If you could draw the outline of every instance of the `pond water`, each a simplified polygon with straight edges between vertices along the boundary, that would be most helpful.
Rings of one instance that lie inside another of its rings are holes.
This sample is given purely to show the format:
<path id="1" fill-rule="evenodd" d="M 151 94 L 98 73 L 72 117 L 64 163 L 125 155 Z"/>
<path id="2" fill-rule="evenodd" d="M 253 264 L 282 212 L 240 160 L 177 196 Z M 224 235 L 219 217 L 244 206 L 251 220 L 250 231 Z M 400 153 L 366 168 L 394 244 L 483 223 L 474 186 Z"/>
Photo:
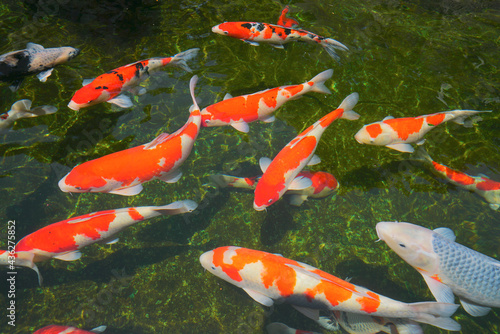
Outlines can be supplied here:
<path id="1" fill-rule="evenodd" d="M 381 1 L 377 0 L 338 2 L 333 0 L 290 2 L 290 15 L 306 30 L 335 39 L 348 46 L 350 52 L 339 52 L 339 64 L 318 45 L 290 42 L 283 51 L 264 44 L 256 47 L 212 32 L 210 28 L 225 21 L 251 21 L 276 23 L 284 4 L 277 1 L 118 1 L 34 0 L 22 2 L 4 1 L 0 4 L 0 54 L 24 48 L 29 41 L 48 47 L 69 46 L 81 49 L 80 56 L 56 68 L 45 84 L 33 76 L 26 78 L 18 90 L 12 93 L 6 82 L 0 85 L 0 110 L 8 111 L 15 100 L 32 99 L 34 105 L 55 105 L 57 114 L 18 121 L 10 132 L 0 134 L 0 249 L 7 249 L 8 220 L 16 220 L 16 240 L 51 223 L 91 212 L 133 206 L 162 205 L 189 198 L 200 204 L 198 210 L 189 215 L 157 218 L 134 225 L 121 233 L 119 243 L 84 247 L 81 259 L 71 262 L 52 260 L 37 264 L 45 280 L 40 288 L 33 270 L 19 267 L 16 279 L 16 327 L 7 325 L 8 282 L 0 280 L 1 333 L 29 333 L 48 324 L 73 325 L 87 329 L 106 324 L 108 333 L 265 333 L 265 325 L 276 320 L 295 328 L 322 331 L 321 327 L 287 305 L 279 305 L 270 310 L 258 304 L 239 289 L 204 271 L 197 258 L 204 252 L 220 246 L 234 245 L 276 253 L 311 265 L 392 298 L 407 302 L 434 300 L 421 276 L 382 242 L 376 243 L 375 224 L 380 221 L 405 221 L 431 228 L 449 227 L 457 234 L 457 242 L 497 259 L 500 255 L 499 211 L 492 210 L 481 196 L 452 185 L 433 173 L 426 164 L 411 162 L 411 155 L 383 147 L 358 144 L 352 136 L 364 125 L 391 115 L 395 117 L 415 116 L 456 109 L 493 110 L 469 128 L 450 122 L 439 126 L 426 136 L 425 148 L 436 161 L 471 175 L 483 174 L 500 182 L 500 166 L 499 7 L 496 1 Z M 71 194 L 60 191 L 56 182 L 77 164 L 150 141 L 162 132 L 174 132 L 186 122 L 191 104 L 188 85 L 193 74 L 168 66 L 142 84 L 148 93 L 133 98 L 133 108 L 123 109 L 107 103 L 75 111 L 66 106 L 84 79 L 93 78 L 112 69 L 142 59 L 172 55 L 191 48 L 200 48 L 199 55 L 188 64 L 200 78 L 195 92 L 201 108 L 222 100 L 225 94 L 241 95 L 283 85 L 299 84 L 332 67 L 334 75 L 326 84 L 333 94 L 311 93 L 278 109 L 274 123 L 254 122 L 246 135 L 230 127 L 203 128 L 187 161 L 182 165 L 183 177 L 176 183 L 148 182 L 140 194 L 132 197 L 93 193 Z M 351 92 L 359 92 L 360 100 L 355 109 L 361 116 L 357 121 L 337 120 L 325 132 L 315 152 L 323 161 L 309 169 L 333 173 L 341 185 L 336 194 L 327 198 L 309 201 L 295 208 L 282 199 L 265 211 L 254 211 L 252 192 L 220 190 L 210 183 L 209 175 L 223 173 L 238 176 L 258 176 L 261 156 L 274 157 L 293 137 L 340 104 Z M 453 317 L 462 325 L 462 333 L 499 333 L 500 309 L 493 309 L 487 316 L 472 318 L 460 307 Z M 434 327 L 423 326 L 425 333 L 446 333 Z"/>

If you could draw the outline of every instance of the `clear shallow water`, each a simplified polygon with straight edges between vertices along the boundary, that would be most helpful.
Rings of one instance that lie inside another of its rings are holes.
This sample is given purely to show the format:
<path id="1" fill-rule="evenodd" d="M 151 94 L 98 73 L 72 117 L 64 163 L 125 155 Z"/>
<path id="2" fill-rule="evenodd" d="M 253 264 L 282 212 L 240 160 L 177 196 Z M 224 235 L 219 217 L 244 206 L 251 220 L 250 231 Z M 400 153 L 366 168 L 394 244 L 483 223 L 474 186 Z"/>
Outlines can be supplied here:
<path id="1" fill-rule="evenodd" d="M 40 288 L 31 269 L 19 269 L 16 284 L 17 325 L 14 330 L 1 320 L 0 332 L 27 333 L 48 324 L 73 324 L 87 329 L 106 324 L 112 333 L 262 333 L 265 324 L 278 320 L 296 328 L 320 331 L 319 327 L 285 304 L 269 311 L 252 301 L 245 293 L 203 271 L 197 259 L 202 252 L 219 246 L 236 245 L 280 254 L 307 263 L 385 295 L 407 302 L 433 300 L 421 277 L 382 243 L 376 243 L 375 223 L 384 220 L 406 221 L 432 228 L 444 226 L 454 230 L 460 243 L 499 259 L 499 213 L 490 209 L 482 198 L 444 182 L 422 165 L 404 163 L 409 156 L 383 147 L 361 146 L 351 137 L 363 125 L 390 116 L 403 117 L 456 109 L 495 110 L 470 129 L 452 123 L 441 126 L 427 136 L 426 148 L 436 161 L 473 175 L 482 173 L 500 181 L 500 166 L 498 58 L 498 8 L 494 2 L 458 3 L 352 1 L 345 3 L 310 1 L 290 4 L 291 14 L 307 30 L 336 39 L 350 47 L 350 53 L 341 53 L 341 66 L 317 46 L 292 42 L 284 51 L 265 45 L 254 47 L 234 39 L 212 34 L 209 28 L 224 21 L 248 20 L 275 23 L 283 6 L 276 2 L 245 3 L 241 2 L 88 2 L 88 9 L 72 1 L 59 1 L 47 7 L 29 3 L 2 2 L 0 9 L 1 54 L 23 48 L 28 41 L 51 47 L 69 45 L 83 50 L 77 58 L 56 69 L 44 85 L 32 76 L 13 94 L 5 84 L 0 85 L 0 109 L 6 111 L 18 99 L 31 98 L 35 105 L 52 104 L 60 110 L 54 115 L 18 121 L 13 132 L 2 135 L 0 170 L 0 247 L 6 248 L 7 220 L 17 220 L 17 239 L 48 224 L 94 211 L 132 206 L 167 204 L 176 200 L 192 199 L 200 203 L 200 209 L 188 217 L 157 218 L 130 228 L 121 234 L 119 244 L 85 247 L 81 260 L 69 263 L 55 260 L 38 264 L 46 283 Z M 135 99 L 134 107 L 123 110 L 104 104 L 74 112 L 65 106 L 83 80 L 139 59 L 170 55 L 195 47 L 202 48 L 199 56 L 188 64 L 200 78 L 196 93 L 202 107 L 221 100 L 228 91 L 234 96 L 282 85 L 300 83 L 329 68 L 334 68 L 334 78 L 327 83 L 333 95 L 311 94 L 282 106 L 273 124 L 252 123 L 248 134 L 239 133 L 229 127 L 203 129 L 188 161 L 183 166 L 184 177 L 175 184 L 148 182 L 140 195 L 129 198 L 107 194 L 65 194 L 58 189 L 56 182 L 76 164 L 149 141 L 162 132 L 173 132 L 186 122 L 190 102 L 188 84 L 191 74 L 169 67 L 143 84 L 149 92 Z M 258 173 L 258 160 L 263 154 L 273 158 L 292 137 L 334 108 L 354 90 L 361 95 L 356 111 L 363 116 L 357 121 L 337 120 L 324 134 L 317 151 L 323 162 L 312 169 L 333 173 L 342 185 L 335 196 L 321 200 L 310 200 L 297 209 L 280 200 L 265 213 L 252 210 L 252 193 L 220 191 L 209 185 L 208 175 L 220 172 L 250 177 Z M 498 333 L 499 309 L 482 318 L 471 318 L 460 308 L 455 317 L 466 333 Z M 7 308 L 7 283 L 0 281 L 0 309 Z M 427 325 L 425 333 L 444 333 Z"/>

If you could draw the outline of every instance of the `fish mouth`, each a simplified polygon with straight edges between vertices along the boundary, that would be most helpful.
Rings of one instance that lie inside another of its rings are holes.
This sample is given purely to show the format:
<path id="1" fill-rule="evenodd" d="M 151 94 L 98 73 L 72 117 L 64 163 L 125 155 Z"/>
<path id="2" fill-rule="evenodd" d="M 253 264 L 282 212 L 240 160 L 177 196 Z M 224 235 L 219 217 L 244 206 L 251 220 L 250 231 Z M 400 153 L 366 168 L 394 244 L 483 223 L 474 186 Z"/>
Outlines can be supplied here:
<path id="1" fill-rule="evenodd" d="M 264 211 L 266 208 L 266 206 L 262 205 L 263 206 L 258 206 L 254 201 L 253 208 L 257 211 Z"/>
<path id="2" fill-rule="evenodd" d="M 389 234 L 390 226 L 396 223 L 393 222 L 380 222 L 376 224 L 376 232 L 379 239 L 385 241 L 384 237 L 387 237 Z"/>
<path id="3" fill-rule="evenodd" d="M 80 109 L 79 105 L 72 100 L 71 100 L 68 105 L 69 108 L 73 110 L 78 111 Z"/>

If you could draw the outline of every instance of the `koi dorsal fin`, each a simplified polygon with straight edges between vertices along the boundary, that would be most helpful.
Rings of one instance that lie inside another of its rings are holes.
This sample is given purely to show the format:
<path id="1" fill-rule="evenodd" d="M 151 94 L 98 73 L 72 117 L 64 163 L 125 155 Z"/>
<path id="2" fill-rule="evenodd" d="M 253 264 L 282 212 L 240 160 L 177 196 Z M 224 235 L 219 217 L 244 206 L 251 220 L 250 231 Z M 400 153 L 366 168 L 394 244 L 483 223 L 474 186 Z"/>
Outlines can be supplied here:
<path id="1" fill-rule="evenodd" d="M 451 229 L 443 227 L 439 228 L 437 228 L 433 230 L 435 232 L 439 234 L 449 240 L 454 241 L 456 240 L 456 237 L 454 233 Z"/>

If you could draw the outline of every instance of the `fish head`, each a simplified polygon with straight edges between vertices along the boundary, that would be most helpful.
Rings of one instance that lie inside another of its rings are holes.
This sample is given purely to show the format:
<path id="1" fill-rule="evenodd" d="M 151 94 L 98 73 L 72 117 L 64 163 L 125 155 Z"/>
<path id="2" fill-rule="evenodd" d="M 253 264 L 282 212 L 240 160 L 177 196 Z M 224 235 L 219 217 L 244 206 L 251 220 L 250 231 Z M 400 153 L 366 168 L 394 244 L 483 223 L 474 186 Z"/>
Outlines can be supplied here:
<path id="1" fill-rule="evenodd" d="M 432 241 L 435 233 L 431 230 L 418 225 L 402 222 L 381 222 L 376 225 L 377 236 L 382 240 L 395 252 L 404 260 L 419 271 L 425 271 L 429 273 L 436 273 L 438 265 L 438 259 L 436 254 L 433 249 Z"/>
<path id="2" fill-rule="evenodd" d="M 281 195 L 277 192 L 270 192 L 256 191 L 259 189 L 258 184 L 255 192 L 255 196 L 253 205 L 254 209 L 258 211 L 262 211 L 280 199 Z"/>
<path id="3" fill-rule="evenodd" d="M 115 189 L 114 185 L 110 181 L 105 179 L 100 176 L 87 172 L 85 168 L 81 167 L 82 165 L 77 166 L 59 181 L 58 184 L 59 188 L 64 192 L 82 193 L 85 192 L 107 192 Z"/>
<path id="4" fill-rule="evenodd" d="M 234 38 L 243 39 L 249 39 L 251 32 L 250 28 L 254 25 L 248 22 L 225 22 L 212 27 L 212 32 L 222 35 L 229 36 Z"/>
<path id="5" fill-rule="evenodd" d="M 110 99 L 111 96 L 108 91 L 104 88 L 100 86 L 96 87 L 91 83 L 86 85 L 77 91 L 72 98 L 68 105 L 69 108 L 73 110 L 77 110 L 104 102 Z"/>
<path id="6" fill-rule="evenodd" d="M 393 141 L 391 137 L 388 133 L 384 132 L 384 125 L 379 122 L 363 126 L 355 135 L 354 137 L 358 143 L 371 145 L 384 146 L 393 143 Z"/>
<path id="7" fill-rule="evenodd" d="M 204 269 L 208 271 L 212 274 L 222 279 L 234 284 L 235 282 L 228 273 L 234 272 L 232 256 L 236 255 L 236 251 L 240 247 L 228 246 L 225 247 L 220 247 L 202 254 L 199 259 L 201 264 Z"/>
<path id="8" fill-rule="evenodd" d="M 59 54 L 55 61 L 55 64 L 58 64 L 66 62 L 76 57 L 80 52 L 80 50 L 76 48 L 70 47 L 62 47 L 60 48 L 59 49 L 60 53 Z"/>

